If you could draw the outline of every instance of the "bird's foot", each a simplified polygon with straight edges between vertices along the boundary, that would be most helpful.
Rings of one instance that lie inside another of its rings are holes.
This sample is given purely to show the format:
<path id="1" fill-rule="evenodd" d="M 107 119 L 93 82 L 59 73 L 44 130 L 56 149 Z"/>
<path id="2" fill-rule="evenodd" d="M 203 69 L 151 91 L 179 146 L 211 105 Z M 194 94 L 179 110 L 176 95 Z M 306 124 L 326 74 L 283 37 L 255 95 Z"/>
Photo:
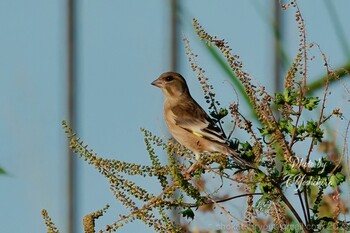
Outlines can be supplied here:
<path id="1" fill-rule="evenodd" d="M 198 161 L 194 162 L 184 173 L 185 174 L 183 174 L 186 180 L 190 180 L 192 178 L 194 173 L 197 172 L 198 169 L 202 167 L 202 164 Z"/>

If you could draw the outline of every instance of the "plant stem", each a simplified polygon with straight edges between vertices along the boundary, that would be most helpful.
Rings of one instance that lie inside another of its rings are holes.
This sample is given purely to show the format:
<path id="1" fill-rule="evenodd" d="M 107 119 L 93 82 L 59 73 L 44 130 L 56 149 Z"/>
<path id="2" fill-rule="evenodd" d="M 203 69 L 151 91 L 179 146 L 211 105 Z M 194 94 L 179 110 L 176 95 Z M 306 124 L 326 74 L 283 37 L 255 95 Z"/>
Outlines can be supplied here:
<path id="1" fill-rule="evenodd" d="M 277 184 L 273 183 L 273 184 L 280 195 L 283 201 L 287 206 L 293 214 L 299 223 L 302 227 L 304 232 L 306 233 L 310 233 L 311 232 L 306 226 L 297 212 L 285 196 L 281 189 L 280 188 Z"/>
<path id="2" fill-rule="evenodd" d="M 298 186 L 296 185 L 298 197 L 299 197 L 299 201 L 300 201 L 304 216 L 306 224 L 308 224 L 309 219 L 306 212 L 304 203 L 302 198 L 301 193 Z"/>
<path id="3" fill-rule="evenodd" d="M 306 208 L 307 215 L 308 219 L 307 218 L 306 222 L 308 225 L 311 221 L 309 206 L 308 199 L 308 189 L 305 185 L 304 190 L 304 196 Z"/>
<path id="4" fill-rule="evenodd" d="M 234 196 L 231 197 L 218 200 L 211 200 L 202 204 L 203 205 L 211 204 L 220 203 L 228 201 L 239 198 L 248 196 L 259 195 L 263 195 L 263 193 L 245 193 L 247 194 L 243 194 Z M 199 207 L 198 204 L 192 203 L 182 203 L 180 204 L 186 207 L 194 208 L 198 208 Z"/>

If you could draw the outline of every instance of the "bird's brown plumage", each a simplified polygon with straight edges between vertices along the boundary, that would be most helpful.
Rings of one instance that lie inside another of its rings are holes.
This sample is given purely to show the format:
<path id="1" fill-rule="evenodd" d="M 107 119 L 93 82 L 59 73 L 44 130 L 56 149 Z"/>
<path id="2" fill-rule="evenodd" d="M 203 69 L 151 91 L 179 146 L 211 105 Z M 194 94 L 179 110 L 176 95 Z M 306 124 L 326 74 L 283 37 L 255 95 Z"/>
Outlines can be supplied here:
<path id="1" fill-rule="evenodd" d="M 167 72 L 162 74 L 159 78 L 155 80 L 152 84 L 162 89 L 165 98 L 164 103 L 164 114 L 166 123 L 171 134 L 176 140 L 194 153 L 197 160 L 200 158 L 200 154 L 204 152 L 219 152 L 223 154 L 232 156 L 236 162 L 243 166 L 253 167 L 251 165 L 240 157 L 238 152 L 229 147 L 229 144 L 222 131 L 207 114 L 195 100 L 191 96 L 185 79 L 179 74 L 174 72 Z"/>

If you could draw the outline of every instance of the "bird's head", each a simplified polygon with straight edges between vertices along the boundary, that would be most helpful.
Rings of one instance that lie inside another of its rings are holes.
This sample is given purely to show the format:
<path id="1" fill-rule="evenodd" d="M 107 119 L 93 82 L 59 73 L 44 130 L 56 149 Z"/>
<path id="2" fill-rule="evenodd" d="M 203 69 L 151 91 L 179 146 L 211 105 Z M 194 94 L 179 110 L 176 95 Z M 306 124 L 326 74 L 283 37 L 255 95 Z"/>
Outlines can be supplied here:
<path id="1" fill-rule="evenodd" d="M 185 80 L 179 73 L 173 72 L 168 72 L 161 74 L 159 78 L 153 81 L 151 84 L 160 88 L 163 92 L 165 97 L 168 98 L 174 98 L 179 97 L 185 95 L 189 95 L 189 90 L 187 84 Z"/>

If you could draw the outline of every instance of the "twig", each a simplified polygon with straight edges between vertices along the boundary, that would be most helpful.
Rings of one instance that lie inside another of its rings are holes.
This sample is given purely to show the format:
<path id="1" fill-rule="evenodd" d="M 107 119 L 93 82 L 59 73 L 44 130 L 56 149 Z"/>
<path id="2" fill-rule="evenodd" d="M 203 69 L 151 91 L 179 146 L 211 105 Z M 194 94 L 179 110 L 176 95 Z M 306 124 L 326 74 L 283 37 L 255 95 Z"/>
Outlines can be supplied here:
<path id="1" fill-rule="evenodd" d="M 323 96 L 321 110 L 318 125 L 317 127 L 319 128 L 323 121 L 324 110 L 325 108 L 326 98 L 328 93 L 329 83 L 329 77 L 331 72 L 330 72 L 327 60 L 325 55 L 318 44 L 316 44 L 320 52 L 325 63 L 326 71 L 327 71 L 327 75 L 324 92 Z M 312 138 L 309 150 L 307 155 L 306 162 L 307 164 L 309 161 L 310 157 L 313 147 L 315 138 Z"/>
<path id="2" fill-rule="evenodd" d="M 231 200 L 243 197 L 250 196 L 259 195 L 263 195 L 263 193 L 245 193 L 247 194 L 243 194 L 234 196 L 231 197 L 218 200 L 215 200 L 211 198 L 207 199 L 210 201 L 207 201 L 201 205 L 213 204 L 226 202 Z M 199 207 L 198 204 L 190 203 L 181 203 L 183 206 L 192 208 L 197 207 L 195 208 Z"/>
<path id="3" fill-rule="evenodd" d="M 309 205 L 308 200 L 308 188 L 306 185 L 304 188 L 304 197 L 306 209 L 308 220 L 307 218 L 306 222 L 308 225 L 311 221 L 311 218 Z"/>
<path id="4" fill-rule="evenodd" d="M 308 218 L 305 208 L 305 205 L 304 205 L 300 190 L 299 189 L 298 185 L 296 183 L 297 192 L 299 200 L 300 201 L 304 216 L 306 224 L 308 224 L 309 219 Z"/>
<path id="5" fill-rule="evenodd" d="M 237 220 L 237 221 L 245 223 L 246 222 L 244 222 L 240 220 L 234 216 L 221 205 L 218 203 L 220 202 L 218 202 L 213 199 L 211 199 L 212 202 L 218 206 L 228 215 L 232 217 L 232 218 Z M 245 226 L 249 229 L 251 230 L 249 231 L 252 231 L 251 227 L 249 224 Z"/>
<path id="6" fill-rule="evenodd" d="M 280 188 L 275 185 L 274 185 L 279 193 L 281 197 L 281 198 L 285 204 L 286 204 L 293 214 L 299 223 L 302 227 L 304 232 L 307 233 L 311 232 L 310 231 L 306 226 L 295 209 L 294 208 L 285 196 Z"/>
<path id="7" fill-rule="evenodd" d="M 345 133 L 343 145 L 343 149 L 341 155 L 341 156 L 337 164 L 334 169 L 333 169 L 331 173 L 334 173 L 335 170 L 338 169 L 339 166 L 341 166 L 341 161 L 342 163 L 343 158 L 345 155 L 347 148 L 347 136 L 349 131 L 350 125 L 350 121 L 348 121 Z"/>

